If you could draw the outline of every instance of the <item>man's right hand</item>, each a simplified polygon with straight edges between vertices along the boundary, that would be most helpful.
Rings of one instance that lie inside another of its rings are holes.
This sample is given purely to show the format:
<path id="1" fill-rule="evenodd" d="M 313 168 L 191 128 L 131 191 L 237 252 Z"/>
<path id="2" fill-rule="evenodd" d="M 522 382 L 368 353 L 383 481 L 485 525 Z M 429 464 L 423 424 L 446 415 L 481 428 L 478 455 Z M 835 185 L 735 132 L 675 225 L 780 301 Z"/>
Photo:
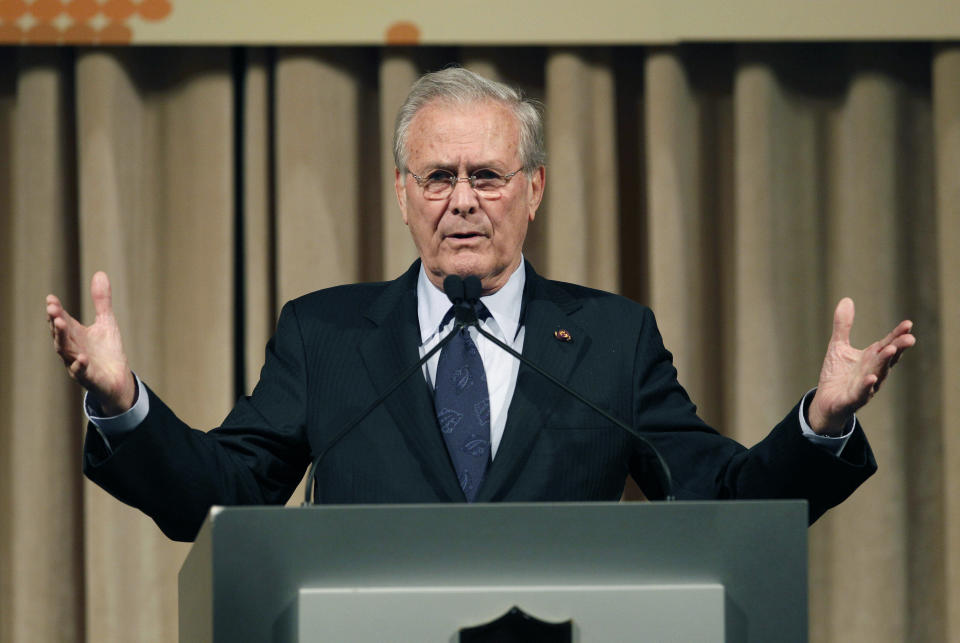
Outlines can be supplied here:
<path id="1" fill-rule="evenodd" d="M 103 272 L 97 272 L 92 278 L 90 290 L 96 314 L 95 323 L 86 327 L 69 315 L 55 295 L 48 295 L 46 299 L 46 310 L 55 349 L 62 359 L 71 377 L 80 383 L 96 400 L 107 416 L 119 415 L 133 406 L 136 394 L 136 383 L 124 352 L 119 328 L 112 310 L 111 290 L 108 276 Z"/>

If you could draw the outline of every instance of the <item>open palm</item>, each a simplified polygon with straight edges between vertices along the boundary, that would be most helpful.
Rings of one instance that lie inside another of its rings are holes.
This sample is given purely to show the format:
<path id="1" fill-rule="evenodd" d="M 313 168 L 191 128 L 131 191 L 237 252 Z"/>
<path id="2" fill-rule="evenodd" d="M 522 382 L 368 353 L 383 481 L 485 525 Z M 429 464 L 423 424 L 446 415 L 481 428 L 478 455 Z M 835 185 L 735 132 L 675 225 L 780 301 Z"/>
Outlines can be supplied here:
<path id="1" fill-rule="evenodd" d="M 916 340 L 911 331 L 913 324 L 908 320 L 902 321 L 884 338 L 861 350 L 852 347 L 849 339 L 855 313 L 853 300 L 845 298 L 839 302 L 834 315 L 833 331 L 821 371 L 817 390 L 809 410 L 809 420 L 811 428 L 818 433 L 831 434 L 840 433 L 855 411 L 867 403 L 877 391 L 904 350 L 914 345 Z"/>
<path id="2" fill-rule="evenodd" d="M 92 278 L 90 290 L 96 314 L 94 324 L 85 326 L 72 317 L 63 307 L 58 297 L 52 294 L 47 296 L 46 309 L 55 348 L 71 375 L 98 400 L 105 412 L 111 415 L 119 414 L 132 406 L 135 394 L 135 383 L 124 352 L 119 328 L 113 312 L 109 279 L 105 273 L 97 272 Z"/>

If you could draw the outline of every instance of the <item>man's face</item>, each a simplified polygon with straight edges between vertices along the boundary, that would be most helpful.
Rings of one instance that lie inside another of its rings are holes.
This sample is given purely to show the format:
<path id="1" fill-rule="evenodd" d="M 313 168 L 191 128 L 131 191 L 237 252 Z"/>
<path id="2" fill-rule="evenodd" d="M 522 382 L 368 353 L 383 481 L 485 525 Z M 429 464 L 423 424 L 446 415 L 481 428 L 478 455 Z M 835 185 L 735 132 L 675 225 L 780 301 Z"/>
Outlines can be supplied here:
<path id="1" fill-rule="evenodd" d="M 545 171 L 542 166 L 530 176 L 518 171 L 494 199 L 479 195 L 466 181 L 459 182 L 447 198 L 436 200 L 428 199 L 411 174 L 427 177 L 435 170 L 447 170 L 461 177 L 467 177 L 479 170 L 489 169 L 504 176 L 520 168 L 518 123 L 511 110 L 499 103 L 491 101 L 460 105 L 435 100 L 419 110 L 410 125 L 406 142 L 408 173 L 396 170 L 395 187 L 404 222 L 409 228 L 430 281 L 439 288 L 448 274 L 473 275 L 480 277 L 485 295 L 494 292 L 504 285 L 519 263 L 528 224 L 532 222 L 543 195 Z"/>

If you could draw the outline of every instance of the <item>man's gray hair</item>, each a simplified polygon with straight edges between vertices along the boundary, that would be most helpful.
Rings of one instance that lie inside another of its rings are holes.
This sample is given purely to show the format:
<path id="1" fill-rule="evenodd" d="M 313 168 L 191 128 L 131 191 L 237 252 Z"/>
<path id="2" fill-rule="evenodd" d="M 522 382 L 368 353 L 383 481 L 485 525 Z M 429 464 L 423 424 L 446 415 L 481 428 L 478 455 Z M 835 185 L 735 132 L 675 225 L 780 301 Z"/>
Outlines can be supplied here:
<path id="1" fill-rule="evenodd" d="M 491 100 L 499 102 L 510 108 L 516 117 L 520 132 L 519 151 L 523 171 L 529 174 L 545 163 L 543 125 L 541 113 L 534 101 L 526 98 L 517 90 L 505 84 L 492 81 L 462 67 L 451 67 L 440 71 L 425 74 L 414 84 L 397 115 L 393 143 L 394 161 L 401 172 L 407 173 L 407 139 L 409 127 L 417 112 L 432 101 L 439 100 L 461 105 Z"/>

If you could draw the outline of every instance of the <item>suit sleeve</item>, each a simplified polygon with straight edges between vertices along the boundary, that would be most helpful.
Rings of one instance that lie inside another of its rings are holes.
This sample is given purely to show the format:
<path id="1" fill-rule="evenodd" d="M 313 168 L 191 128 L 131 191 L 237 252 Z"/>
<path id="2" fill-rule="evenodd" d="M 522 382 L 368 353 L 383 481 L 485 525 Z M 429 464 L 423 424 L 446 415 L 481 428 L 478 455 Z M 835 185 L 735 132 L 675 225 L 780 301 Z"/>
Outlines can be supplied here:
<path id="1" fill-rule="evenodd" d="M 679 499 L 807 499 L 811 524 L 828 509 L 843 501 L 877 469 L 875 459 L 859 423 L 839 457 L 803 437 L 796 405 L 761 442 L 749 449 L 715 431 L 697 416 L 695 407 L 678 381 L 671 354 L 664 347 L 652 313 L 647 309 L 639 337 L 635 373 L 635 424 L 662 455 L 671 471 L 674 495 Z M 630 471 L 643 487 L 651 477 L 642 455 L 637 455 Z"/>
<path id="2" fill-rule="evenodd" d="M 84 473 L 94 482 L 120 500 L 147 513 L 167 536 L 175 540 L 193 540 L 211 505 L 283 504 L 298 484 L 309 461 L 310 449 L 306 439 L 307 387 L 303 343 L 294 305 L 289 302 L 282 310 L 275 335 L 268 344 L 260 380 L 251 396 L 241 398 L 220 427 L 206 433 L 187 426 L 148 388 L 150 410 L 146 418 L 111 454 L 96 431 L 88 429 L 83 456 Z"/>

